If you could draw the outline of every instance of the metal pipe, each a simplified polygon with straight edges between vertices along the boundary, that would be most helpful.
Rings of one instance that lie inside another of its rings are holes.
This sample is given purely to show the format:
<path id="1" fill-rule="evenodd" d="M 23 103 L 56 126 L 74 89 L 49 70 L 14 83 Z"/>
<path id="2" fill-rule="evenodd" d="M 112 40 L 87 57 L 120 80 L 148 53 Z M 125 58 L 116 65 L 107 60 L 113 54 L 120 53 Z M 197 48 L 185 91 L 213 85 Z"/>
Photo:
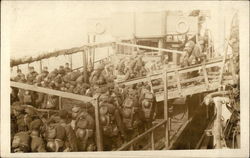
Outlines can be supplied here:
<path id="1" fill-rule="evenodd" d="M 87 62 L 86 53 L 88 53 L 84 51 L 82 52 L 83 62 L 83 68 L 84 78 L 84 82 L 87 83 L 88 76 L 87 71 Z"/>
<path id="2" fill-rule="evenodd" d="M 168 99 L 168 78 L 167 71 L 164 71 L 163 73 L 164 89 L 164 120 L 168 120 L 166 121 L 165 136 L 165 148 L 168 149 L 169 145 L 169 123 L 168 119 L 169 121 L 169 117 L 168 114 L 169 116 Z"/>
<path id="3" fill-rule="evenodd" d="M 217 92 L 211 93 L 209 94 L 204 97 L 203 102 L 206 103 L 204 104 L 208 106 L 209 104 L 213 102 L 213 98 L 216 97 L 228 95 L 230 93 L 227 91 L 219 91 L 221 92 Z"/>

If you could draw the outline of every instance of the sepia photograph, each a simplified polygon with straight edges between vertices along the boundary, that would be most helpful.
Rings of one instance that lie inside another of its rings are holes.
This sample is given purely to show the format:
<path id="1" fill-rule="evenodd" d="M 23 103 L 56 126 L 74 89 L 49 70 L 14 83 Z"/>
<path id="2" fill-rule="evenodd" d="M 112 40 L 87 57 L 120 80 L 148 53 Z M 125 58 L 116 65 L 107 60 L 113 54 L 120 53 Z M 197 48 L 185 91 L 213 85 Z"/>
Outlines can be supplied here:
<path id="1" fill-rule="evenodd" d="M 77 1 L 2 1 L 1 11 L 1 78 L 1 157 L 145 157 L 215 157 L 249 157 L 249 1 L 206 1 L 202 2 L 196 1 L 191 2 L 177 1 Z"/>

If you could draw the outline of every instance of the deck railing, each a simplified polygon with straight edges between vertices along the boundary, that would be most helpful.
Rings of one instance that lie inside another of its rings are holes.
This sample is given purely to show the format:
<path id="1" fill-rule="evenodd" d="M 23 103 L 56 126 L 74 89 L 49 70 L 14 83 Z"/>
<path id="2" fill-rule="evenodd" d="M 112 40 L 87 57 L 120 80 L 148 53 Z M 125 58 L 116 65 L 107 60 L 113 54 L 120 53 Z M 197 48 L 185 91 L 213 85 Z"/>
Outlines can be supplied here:
<path id="1" fill-rule="evenodd" d="M 159 128 L 163 126 L 164 126 L 164 130 L 167 130 L 166 126 L 168 126 L 167 120 L 164 120 L 162 121 L 156 125 L 149 129 L 145 132 L 131 140 L 123 145 L 119 148 L 116 150 L 119 151 L 125 150 L 129 148 L 132 149 L 134 144 L 135 144 L 140 140 L 143 138 L 144 138 L 149 135 L 150 135 L 151 149 L 151 150 L 155 150 L 155 143 L 154 132 Z"/>

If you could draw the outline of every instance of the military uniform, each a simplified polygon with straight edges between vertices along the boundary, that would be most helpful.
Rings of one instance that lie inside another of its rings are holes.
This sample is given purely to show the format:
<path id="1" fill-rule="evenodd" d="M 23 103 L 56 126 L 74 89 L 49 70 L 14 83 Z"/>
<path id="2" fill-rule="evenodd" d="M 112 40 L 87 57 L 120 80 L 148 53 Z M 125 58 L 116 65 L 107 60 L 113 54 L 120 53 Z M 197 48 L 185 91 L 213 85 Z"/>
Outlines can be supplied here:
<path id="1" fill-rule="evenodd" d="M 94 132 L 95 122 L 93 117 L 85 111 L 81 110 L 77 115 L 77 117 L 75 123 L 75 131 L 77 139 L 78 150 L 81 151 L 94 151 L 96 147 L 95 146 L 94 139 L 95 137 Z"/>
<path id="2" fill-rule="evenodd" d="M 203 54 L 202 54 L 201 50 L 197 44 L 196 44 L 192 41 L 188 41 L 185 46 L 184 51 L 186 51 L 186 55 L 185 53 L 181 62 L 181 65 L 184 66 L 189 66 L 193 64 L 196 64 L 201 63 L 204 59 L 205 55 Z"/>
<path id="3" fill-rule="evenodd" d="M 30 152 L 30 146 L 31 138 L 29 134 L 29 132 L 28 132 L 23 131 L 16 133 L 14 137 L 11 145 L 12 149 L 12 152 L 16 152 L 15 153 L 19 152 L 23 153 L 28 152 Z"/>
<path id="4" fill-rule="evenodd" d="M 71 126 L 70 122 L 67 121 L 70 121 L 66 119 L 68 119 L 68 112 L 65 110 L 61 110 L 60 109 L 59 114 L 61 121 L 60 119 L 59 125 L 63 127 L 65 130 L 65 150 L 68 151 L 78 151 L 77 144 L 77 139 L 74 131 Z"/>
<path id="5" fill-rule="evenodd" d="M 100 118 L 100 122 L 103 132 L 103 139 L 104 151 L 109 151 L 118 147 L 122 144 L 122 142 L 121 138 L 124 137 L 124 129 L 119 111 L 118 110 L 114 105 L 109 102 L 109 98 L 110 96 L 106 94 L 102 94 L 99 99 L 99 108 Z"/>
<path id="6" fill-rule="evenodd" d="M 26 123 L 25 122 L 24 118 L 25 116 L 24 112 L 24 108 L 20 106 L 15 106 L 14 109 L 14 114 L 16 119 L 17 131 L 17 132 L 28 131 L 28 127 Z"/>
<path id="7" fill-rule="evenodd" d="M 139 112 L 140 108 L 139 103 L 137 92 L 137 91 L 133 89 L 129 89 L 128 94 L 128 95 L 124 101 L 122 105 L 121 114 L 122 112 L 122 119 L 124 126 L 126 134 L 126 141 L 128 141 L 135 137 L 135 136 L 139 134 L 138 128 L 141 122 L 140 123 Z"/>
<path id="8" fill-rule="evenodd" d="M 42 125 L 42 121 L 40 119 L 37 119 L 33 120 L 30 124 L 30 129 L 31 143 L 30 147 L 31 145 L 31 152 L 46 152 L 46 151 L 45 143 L 43 139 L 40 135 L 40 129 Z"/>
<path id="9" fill-rule="evenodd" d="M 140 114 L 140 118 L 142 121 L 142 123 L 143 127 L 142 127 L 144 131 L 152 127 L 152 122 L 155 118 L 157 112 L 157 108 L 155 100 L 155 97 L 153 93 L 149 91 L 151 90 L 150 89 L 147 85 L 144 89 L 143 87 L 141 91 L 140 102 L 141 107 Z"/>

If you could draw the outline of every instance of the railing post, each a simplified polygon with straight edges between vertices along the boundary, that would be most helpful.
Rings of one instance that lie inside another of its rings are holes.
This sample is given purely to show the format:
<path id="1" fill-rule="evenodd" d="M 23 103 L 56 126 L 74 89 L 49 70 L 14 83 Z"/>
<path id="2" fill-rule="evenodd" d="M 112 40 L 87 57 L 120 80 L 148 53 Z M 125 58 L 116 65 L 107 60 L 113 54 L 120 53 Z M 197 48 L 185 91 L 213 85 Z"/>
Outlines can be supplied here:
<path id="1" fill-rule="evenodd" d="M 73 54 L 69 55 L 70 59 L 70 65 L 71 71 L 73 69 L 72 60 L 72 55 Z"/>
<path id="2" fill-rule="evenodd" d="M 168 82 L 167 84 L 168 80 L 167 71 L 165 68 L 163 72 L 164 89 L 164 120 L 168 120 L 166 121 L 165 130 L 165 149 L 168 149 L 169 145 L 169 129 L 168 122 L 169 124 L 168 117 L 169 117 L 168 114 L 169 109 L 168 108 Z"/>
<path id="3" fill-rule="evenodd" d="M 82 52 L 83 62 L 83 68 L 84 78 L 84 82 L 87 83 L 88 76 L 87 71 L 87 62 L 86 53 L 88 52 L 84 51 Z"/>
<path id="4" fill-rule="evenodd" d="M 59 110 L 63 109 L 62 108 L 62 98 L 63 97 L 59 96 Z"/>
<path id="5" fill-rule="evenodd" d="M 100 96 L 96 95 L 95 94 L 94 99 L 92 102 L 93 106 L 94 104 L 95 110 L 95 117 L 96 133 L 96 138 L 97 150 L 99 151 L 103 151 L 103 142 L 102 131 L 101 129 L 99 119 L 100 121 L 99 116 L 99 100 L 98 102 L 99 97 Z"/>
<path id="6" fill-rule="evenodd" d="M 40 73 L 42 73 L 42 60 L 40 60 L 39 63 L 40 69 Z"/>
<path id="7" fill-rule="evenodd" d="M 154 136 L 154 132 L 152 130 L 151 135 L 151 149 L 154 150 L 155 149 Z"/>

